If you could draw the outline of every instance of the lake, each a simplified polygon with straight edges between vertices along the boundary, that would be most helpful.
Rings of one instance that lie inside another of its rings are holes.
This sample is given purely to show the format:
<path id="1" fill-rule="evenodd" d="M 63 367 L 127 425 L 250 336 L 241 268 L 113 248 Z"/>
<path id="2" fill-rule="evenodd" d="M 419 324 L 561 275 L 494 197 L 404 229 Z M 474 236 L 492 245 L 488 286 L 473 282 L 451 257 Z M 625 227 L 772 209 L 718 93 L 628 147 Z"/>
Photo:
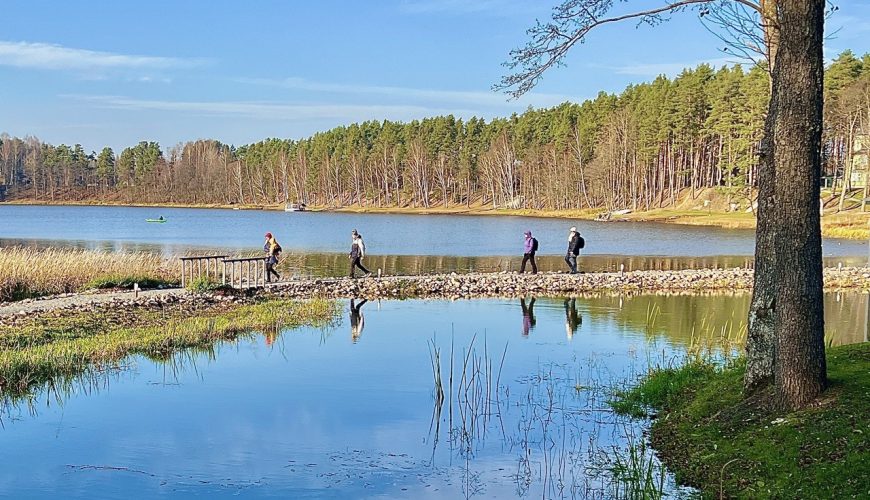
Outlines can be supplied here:
<path id="1" fill-rule="evenodd" d="M 274 233 L 287 253 L 345 253 L 349 250 L 350 232 L 356 227 L 364 237 L 370 254 L 400 256 L 452 256 L 473 257 L 522 255 L 523 232 L 528 229 L 539 239 L 541 255 L 565 255 L 568 228 L 576 225 L 586 239 L 585 255 L 682 257 L 751 256 L 754 251 L 754 231 L 646 222 L 597 222 L 584 220 L 499 216 L 363 214 L 327 212 L 288 213 L 280 211 L 83 206 L 25 206 L 0 204 L 0 240 L 57 242 L 104 249 L 160 250 L 168 253 L 197 249 L 261 249 L 264 232 Z M 829 257 L 867 257 L 867 242 L 834 239 L 824 241 L 824 256 Z M 162 216 L 169 221 L 163 224 L 147 223 L 144 219 Z"/>
<path id="2" fill-rule="evenodd" d="M 337 276 L 347 273 L 350 229 L 357 228 L 364 235 L 368 249 L 367 267 L 390 275 L 446 272 L 501 271 L 518 269 L 522 254 L 523 232 L 530 228 L 540 241 L 539 268 L 544 271 L 565 270 L 564 255 L 568 227 L 576 224 L 587 241 L 579 267 L 588 272 L 627 270 L 668 270 L 743 267 L 751 266 L 754 249 L 754 231 L 644 222 L 600 222 L 564 219 L 496 216 L 371 214 L 315 212 L 305 213 L 211 209 L 162 209 L 136 207 L 26 206 L 0 204 L 0 246 L 60 247 L 97 249 L 107 251 L 148 252 L 170 255 L 221 252 L 259 252 L 265 231 L 274 232 L 285 251 L 280 269 L 292 275 L 317 276 Z M 864 265 L 867 261 L 867 242 L 826 238 L 824 242 L 825 265 Z M 162 215 L 169 221 L 163 224 L 147 223 L 145 219 Z"/>
<path id="3" fill-rule="evenodd" d="M 255 335 L 208 349 L 182 352 L 165 361 L 131 357 L 115 370 L 91 373 L 55 390 L 37 389 L 31 403 L 4 401 L 0 434 L 0 496 L 12 498 L 189 498 L 399 498 L 612 497 L 619 481 L 612 464 L 643 442 L 644 423 L 612 415 L 605 402 L 611 388 L 629 384 L 653 362 L 681 358 L 692 338 L 736 335 L 743 327 L 750 296 L 740 293 L 660 296 L 601 296 L 512 300 L 407 300 L 347 304 L 342 322 L 326 329 L 304 328 L 267 336 Z M 826 294 L 826 326 L 833 345 L 867 341 L 868 302 L 866 293 Z M 671 496 L 681 491 L 647 450 L 642 459 L 652 461 L 654 474 Z M 438 349 L 445 399 L 438 405 L 432 368 L 433 350 Z"/>

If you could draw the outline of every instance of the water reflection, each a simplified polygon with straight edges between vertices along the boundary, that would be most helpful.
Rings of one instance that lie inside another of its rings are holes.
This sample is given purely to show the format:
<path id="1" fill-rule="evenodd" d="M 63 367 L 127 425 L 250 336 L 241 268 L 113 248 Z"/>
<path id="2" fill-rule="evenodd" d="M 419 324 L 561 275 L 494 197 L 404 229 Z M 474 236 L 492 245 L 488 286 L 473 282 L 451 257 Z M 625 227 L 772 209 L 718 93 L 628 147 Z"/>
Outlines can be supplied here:
<path id="1" fill-rule="evenodd" d="M 527 303 L 525 298 L 520 298 L 520 303 L 522 311 L 522 333 L 526 338 L 536 325 L 536 319 L 534 313 L 534 307 L 536 299 L 535 297 L 531 297 Z"/>
<path id="2" fill-rule="evenodd" d="M 366 299 L 361 300 L 355 304 L 355 300 L 351 298 L 349 306 L 351 338 L 354 343 L 358 341 L 362 333 L 365 326 L 365 318 L 362 312 L 362 306 L 368 302 Z"/>
<path id="3" fill-rule="evenodd" d="M 123 362 L 32 389 L 27 398 L 5 396 L 0 447 L 17 452 L 0 460 L 0 497 L 88 498 L 95 490 L 113 498 L 135 490 L 140 496 L 275 497 L 559 497 L 604 498 L 627 495 L 643 496 L 615 465 L 632 461 L 643 465 L 650 483 L 672 494 L 678 488 L 645 445 L 641 425 L 615 416 L 605 406 L 608 390 L 643 371 L 650 356 L 679 356 L 701 328 L 717 334 L 743 321 L 749 301 L 746 294 L 717 295 L 540 297 L 517 300 L 383 301 L 376 309 L 360 298 L 348 303 L 347 324 L 288 332 L 264 332 L 265 344 L 255 337 L 152 359 L 133 356 Z M 867 335 L 867 294 L 826 294 L 826 324 L 838 343 L 864 340 Z M 519 314 L 535 341 L 516 344 Z M 357 343 L 364 322 L 378 332 Z M 580 331 L 583 342 L 568 342 Z"/>
<path id="4" fill-rule="evenodd" d="M 568 340 L 572 339 L 574 334 L 576 334 L 578 329 L 582 323 L 582 318 L 577 311 L 576 304 L 576 297 L 564 299 L 564 303 L 566 319 L 566 333 Z"/>

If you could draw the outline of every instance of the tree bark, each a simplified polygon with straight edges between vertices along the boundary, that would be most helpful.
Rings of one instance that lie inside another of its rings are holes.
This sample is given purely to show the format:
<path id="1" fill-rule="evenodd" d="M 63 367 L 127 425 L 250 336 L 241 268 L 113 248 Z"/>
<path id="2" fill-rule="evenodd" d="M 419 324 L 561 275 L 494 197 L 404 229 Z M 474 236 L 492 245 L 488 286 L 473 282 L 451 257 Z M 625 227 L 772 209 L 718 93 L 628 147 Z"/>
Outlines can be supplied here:
<path id="1" fill-rule="evenodd" d="M 773 83 L 779 36 L 776 24 L 776 2 L 767 0 L 762 2 L 768 69 L 770 76 L 770 98 L 759 147 L 759 163 L 757 168 L 758 198 L 753 295 L 750 303 L 746 349 L 747 366 L 744 378 L 744 393 L 749 394 L 774 382 L 774 372 L 776 364 L 776 340 L 774 328 L 776 288 L 776 253 L 775 248 L 776 186 L 774 137 L 776 118 L 776 90 Z"/>
<path id="2" fill-rule="evenodd" d="M 773 382 L 776 359 L 776 339 L 774 329 L 775 311 L 774 307 L 777 289 L 776 272 L 775 229 L 776 205 L 775 201 L 776 185 L 774 158 L 774 133 L 776 117 L 776 108 L 775 95 L 772 93 L 765 121 L 763 135 L 759 149 L 759 161 L 757 178 L 759 187 L 754 265 L 755 266 L 753 292 L 749 310 L 746 350 L 747 365 L 744 377 L 744 392 L 748 395 Z"/>
<path id="3" fill-rule="evenodd" d="M 775 241 L 777 277 L 775 332 L 777 341 L 775 381 L 780 403 L 790 409 L 802 407 L 814 400 L 826 387 L 826 371 L 824 339 L 822 259 L 819 204 L 821 157 L 823 66 L 822 48 L 825 0 L 784 0 L 779 3 L 778 13 L 780 41 L 775 70 L 776 122 L 774 135 L 777 215 Z"/>

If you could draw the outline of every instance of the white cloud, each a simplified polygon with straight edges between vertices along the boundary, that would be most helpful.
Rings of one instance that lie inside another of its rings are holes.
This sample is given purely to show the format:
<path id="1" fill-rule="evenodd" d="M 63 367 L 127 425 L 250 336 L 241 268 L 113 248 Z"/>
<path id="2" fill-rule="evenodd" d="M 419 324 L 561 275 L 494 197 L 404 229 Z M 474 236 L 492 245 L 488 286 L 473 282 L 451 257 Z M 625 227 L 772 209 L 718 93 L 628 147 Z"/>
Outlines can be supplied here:
<path id="1" fill-rule="evenodd" d="M 242 78 L 235 80 L 242 83 L 275 86 L 290 89 L 322 93 L 327 93 L 351 95 L 379 95 L 432 102 L 447 103 L 460 103 L 466 105 L 494 107 L 507 107 L 528 106 L 541 107 L 554 106 L 566 101 L 577 101 L 574 97 L 556 94 L 531 93 L 527 94 L 517 102 L 509 102 L 506 95 L 492 91 L 463 91 L 424 89 L 390 86 L 346 84 L 337 84 L 311 81 L 301 78 L 292 77 L 284 79 L 261 79 Z"/>
<path id="2" fill-rule="evenodd" d="M 123 54 L 66 47 L 57 44 L 21 42 L 0 41 L 0 65 L 24 68 L 59 70 L 97 70 L 120 69 L 167 69 L 202 64 L 204 60 Z"/>
<path id="3" fill-rule="evenodd" d="M 442 109 L 419 106 L 391 105 L 346 105 L 243 101 L 177 101 L 138 99 L 121 96 L 77 95 L 67 95 L 63 97 L 91 103 L 99 108 L 135 111 L 157 111 L 187 113 L 196 115 L 231 116 L 286 121 L 293 121 L 323 119 L 338 119 L 350 122 L 354 121 L 391 119 L 396 120 L 408 120 L 437 115 L 453 114 L 459 116 L 471 116 L 474 112 L 463 109 Z"/>

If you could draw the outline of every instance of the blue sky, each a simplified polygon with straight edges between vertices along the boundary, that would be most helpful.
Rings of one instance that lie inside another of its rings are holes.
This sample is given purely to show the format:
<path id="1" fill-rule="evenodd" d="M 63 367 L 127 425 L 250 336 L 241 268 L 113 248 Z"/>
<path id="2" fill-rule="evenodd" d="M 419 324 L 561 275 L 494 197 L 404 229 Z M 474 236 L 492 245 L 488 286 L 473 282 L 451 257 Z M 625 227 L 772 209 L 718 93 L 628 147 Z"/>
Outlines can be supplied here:
<path id="1" fill-rule="evenodd" d="M 270 137 L 298 138 L 341 124 L 368 119 L 406 120 L 447 113 L 463 116 L 501 117 L 530 106 L 547 106 L 594 97 L 598 91 L 618 92 L 630 83 L 648 81 L 661 72 L 673 76 L 684 67 L 706 62 L 720 65 L 737 61 L 720 50 L 724 44 L 706 30 L 692 11 L 676 15 L 666 24 L 655 28 L 631 23 L 600 28 L 569 54 L 566 67 L 552 69 L 536 89 L 519 101 L 510 101 L 489 89 L 501 77 L 509 50 L 525 42 L 525 31 L 537 18 L 546 19 L 555 0 L 389 0 L 249 1 L 210 0 L 86 1 L 4 0 L 0 36 L 0 130 L 18 136 L 35 135 L 50 143 L 81 143 L 90 151 L 108 145 L 118 150 L 141 140 L 158 140 L 165 148 L 182 141 L 211 138 L 238 145 Z M 870 51 L 870 0 L 841 0 L 828 23 L 827 57 L 849 48 L 860 54 Z M 662 0 L 633 0 L 620 9 L 660 5 Z"/>

